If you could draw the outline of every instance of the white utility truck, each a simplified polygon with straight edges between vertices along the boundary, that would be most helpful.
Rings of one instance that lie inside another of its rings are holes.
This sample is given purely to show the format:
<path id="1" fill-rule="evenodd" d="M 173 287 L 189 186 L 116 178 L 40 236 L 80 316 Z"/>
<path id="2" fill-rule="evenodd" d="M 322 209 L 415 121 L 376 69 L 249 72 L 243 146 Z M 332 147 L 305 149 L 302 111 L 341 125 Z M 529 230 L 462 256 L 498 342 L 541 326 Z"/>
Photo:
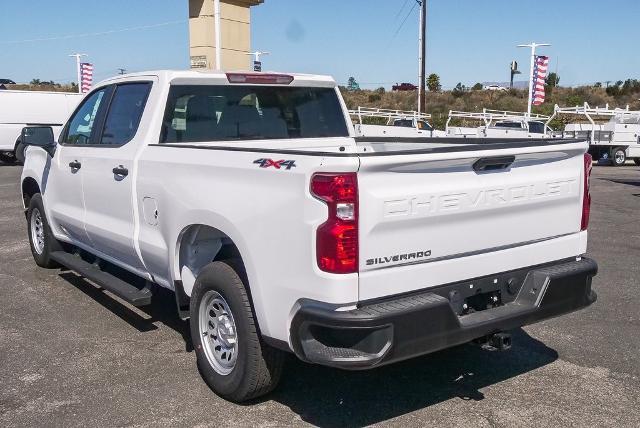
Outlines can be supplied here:
<path id="1" fill-rule="evenodd" d="M 17 149 L 22 129 L 26 126 L 49 126 L 53 128 L 55 134 L 59 134 L 68 117 L 81 100 L 83 95 L 73 93 L 26 91 L 0 90 L 0 159 L 9 162 L 15 161 Z"/>
<path id="2" fill-rule="evenodd" d="M 119 76 L 98 84 L 73 113 L 56 144 L 50 127 L 28 127 L 22 134 L 28 147 L 21 185 L 32 255 L 39 267 L 65 266 L 135 306 L 148 305 L 157 286 L 175 291 L 178 315 L 190 321 L 192 339 L 202 377 L 218 395 L 239 402 L 273 390 L 282 372 L 285 352 L 291 352 L 304 361 L 346 369 L 368 369 L 473 341 L 501 350 L 510 346 L 509 330 L 590 306 L 597 298 L 590 285 L 598 265 L 586 256 L 590 204 L 589 177 L 592 163 L 585 142 L 577 140 L 527 140 L 400 139 L 357 137 L 334 79 L 313 75 L 164 71 Z"/>
<path id="3" fill-rule="evenodd" d="M 588 141 L 590 145 L 589 152 L 596 159 L 610 160 L 613 166 L 623 166 L 628 159 L 633 159 L 636 164 L 640 166 L 640 111 L 631 111 L 628 106 L 624 109 L 619 108 L 611 109 L 607 104 L 604 108 L 598 107 L 593 108 L 586 103 L 582 106 L 562 108 L 555 104 L 553 115 L 549 119 L 547 123 L 561 115 L 582 116 L 587 119 L 587 123 L 576 122 L 567 124 L 564 131 L 564 138 L 577 138 Z"/>
<path id="4" fill-rule="evenodd" d="M 356 120 L 355 127 L 356 136 L 363 137 L 420 138 L 429 137 L 445 137 L 446 135 L 444 131 L 435 130 L 429 122 L 431 115 L 414 111 L 407 111 L 371 108 L 360 107 L 356 110 L 350 110 L 349 113 L 352 118 Z M 381 122 L 383 123 L 366 123 L 367 121 Z"/>
<path id="5" fill-rule="evenodd" d="M 467 112 L 450 110 L 446 126 L 446 136 L 451 137 L 476 138 L 534 138 L 538 139 L 547 138 L 554 132 L 545 124 L 550 117 L 537 114 L 529 114 L 525 112 L 517 112 L 493 110 L 484 108 L 482 112 Z M 451 121 L 456 121 L 466 123 L 478 123 L 481 125 L 471 126 L 453 126 Z"/>

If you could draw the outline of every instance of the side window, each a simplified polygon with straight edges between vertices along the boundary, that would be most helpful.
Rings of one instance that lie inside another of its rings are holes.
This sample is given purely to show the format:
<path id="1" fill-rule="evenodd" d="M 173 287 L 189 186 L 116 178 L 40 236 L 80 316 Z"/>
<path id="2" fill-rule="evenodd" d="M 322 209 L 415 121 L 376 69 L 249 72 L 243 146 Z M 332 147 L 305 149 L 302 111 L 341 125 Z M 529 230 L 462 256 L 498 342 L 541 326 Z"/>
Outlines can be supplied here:
<path id="1" fill-rule="evenodd" d="M 63 142 L 65 144 L 90 144 L 93 127 L 101 105 L 105 100 L 109 88 L 104 88 L 94 93 L 87 98 L 73 116 L 70 121 L 68 126 L 68 130 Z"/>
<path id="2" fill-rule="evenodd" d="M 149 93 L 151 87 L 151 83 L 146 82 L 142 83 L 137 83 L 118 85 L 113 96 L 105 122 L 100 144 L 109 145 L 122 145 L 127 143 L 135 136 L 142 116 Z"/>

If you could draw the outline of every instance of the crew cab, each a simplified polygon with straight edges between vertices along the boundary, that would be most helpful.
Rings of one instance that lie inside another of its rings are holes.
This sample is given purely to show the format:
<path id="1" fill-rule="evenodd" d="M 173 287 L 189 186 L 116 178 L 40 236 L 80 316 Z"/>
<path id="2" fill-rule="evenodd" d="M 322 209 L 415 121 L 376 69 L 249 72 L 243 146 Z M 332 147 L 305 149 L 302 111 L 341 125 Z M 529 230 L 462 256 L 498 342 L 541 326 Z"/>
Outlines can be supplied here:
<path id="1" fill-rule="evenodd" d="M 159 286 L 175 291 L 177 315 L 188 320 L 199 369 L 208 385 L 223 398 L 239 402 L 268 393 L 278 384 L 287 351 L 305 361 L 343 369 L 368 369 L 476 340 L 495 349 L 509 347 L 509 330 L 587 307 L 597 299 L 590 286 L 598 265 L 586 256 L 590 204 L 589 177 L 592 164 L 587 142 L 576 140 L 403 139 L 357 137 L 334 79 L 325 76 L 289 74 L 162 71 L 126 75 L 101 82 L 86 96 L 69 119 L 56 143 L 48 127 L 25 127 L 22 138 L 27 147 L 21 186 L 32 254 L 37 265 L 48 269 L 64 266 L 134 306 L 148 305 Z"/>

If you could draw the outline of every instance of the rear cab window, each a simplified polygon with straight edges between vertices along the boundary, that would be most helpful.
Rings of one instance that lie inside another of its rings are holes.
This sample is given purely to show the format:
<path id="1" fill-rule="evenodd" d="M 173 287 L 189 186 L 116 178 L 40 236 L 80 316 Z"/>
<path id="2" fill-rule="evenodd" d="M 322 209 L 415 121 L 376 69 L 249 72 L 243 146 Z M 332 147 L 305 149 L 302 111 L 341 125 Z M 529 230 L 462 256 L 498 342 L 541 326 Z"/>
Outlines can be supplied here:
<path id="1" fill-rule="evenodd" d="M 254 85 L 172 85 L 169 93 L 160 143 L 189 143 L 196 142 L 315 138 L 348 137 L 349 133 L 341 105 L 335 89 L 329 88 L 264 86 Z"/>

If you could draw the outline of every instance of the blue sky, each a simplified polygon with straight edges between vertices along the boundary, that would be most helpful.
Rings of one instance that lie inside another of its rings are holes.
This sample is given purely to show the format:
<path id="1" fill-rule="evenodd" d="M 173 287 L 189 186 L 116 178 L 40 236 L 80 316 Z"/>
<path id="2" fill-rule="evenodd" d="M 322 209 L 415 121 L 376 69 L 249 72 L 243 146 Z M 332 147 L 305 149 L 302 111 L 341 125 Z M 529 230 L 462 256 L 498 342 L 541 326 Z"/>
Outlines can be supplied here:
<path id="1" fill-rule="evenodd" d="M 562 84 L 571 85 L 629 78 L 640 78 L 640 53 L 637 30 L 640 19 L 640 2 L 636 0 L 612 0 L 606 3 L 592 0 L 429 0 L 427 67 L 429 71 L 439 73 L 446 88 L 460 82 L 469 85 L 476 81 L 508 81 L 508 63 L 517 59 L 525 71 L 528 67 L 528 52 L 514 45 L 532 41 L 553 43 L 552 47 L 540 51 L 551 56 L 551 70 L 558 68 Z M 90 54 L 89 60 L 96 65 L 96 78 L 101 79 L 116 73 L 119 66 L 132 71 L 163 68 L 187 68 L 189 63 L 188 45 L 187 0 L 113 0 L 93 2 L 70 0 L 62 2 L 31 0 L 27 11 L 23 2 L 4 0 L 0 17 L 0 78 L 28 81 L 35 78 L 65 82 L 75 80 L 74 61 L 66 56 L 77 51 Z M 389 86 L 396 82 L 417 82 L 417 7 L 410 13 L 414 0 L 265 0 L 264 4 L 253 9 L 253 48 L 273 52 L 265 61 L 265 69 L 330 74 L 343 84 L 352 75 L 365 87 Z M 158 24 L 164 25 L 87 37 L 74 37 L 36 42 L 28 40 L 103 32 Z"/>

